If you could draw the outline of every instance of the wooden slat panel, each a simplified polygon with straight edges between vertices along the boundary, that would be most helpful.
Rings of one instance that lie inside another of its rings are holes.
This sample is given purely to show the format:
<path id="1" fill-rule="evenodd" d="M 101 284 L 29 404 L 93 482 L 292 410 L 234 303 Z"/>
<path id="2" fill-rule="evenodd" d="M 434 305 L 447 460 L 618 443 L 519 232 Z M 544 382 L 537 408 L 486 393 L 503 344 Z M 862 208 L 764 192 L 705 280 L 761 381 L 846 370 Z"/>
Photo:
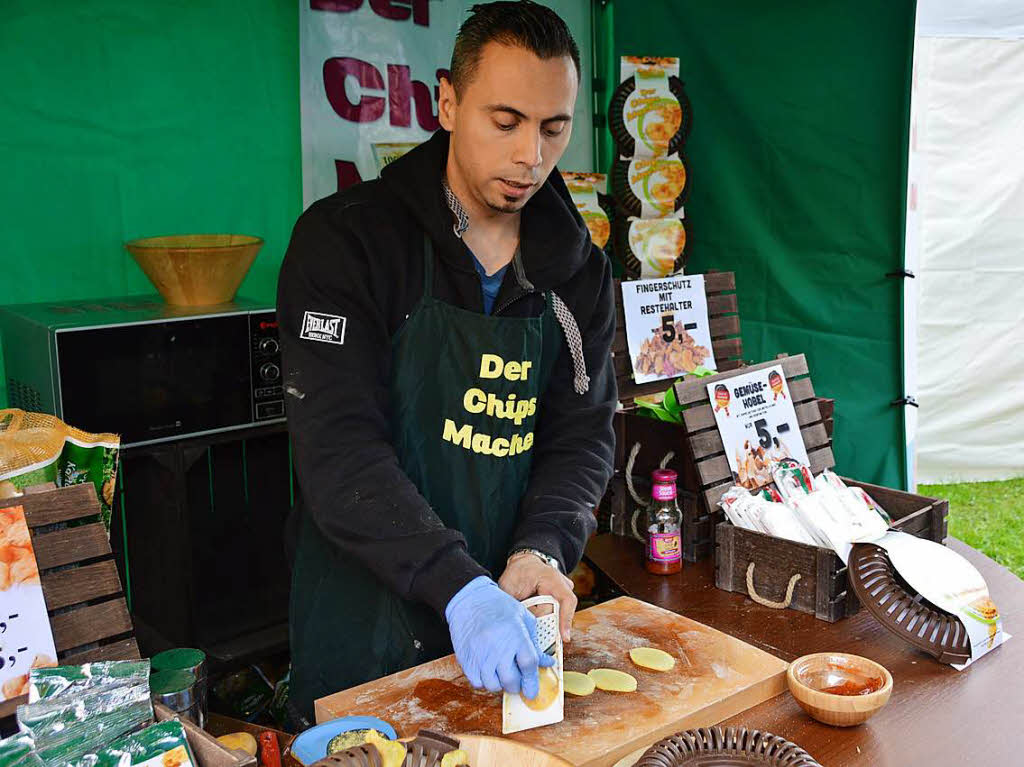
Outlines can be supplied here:
<path id="1" fill-rule="evenodd" d="M 657 381 L 641 385 L 636 385 L 631 378 L 618 378 L 617 381 L 619 400 L 624 403 L 630 402 L 634 399 L 638 397 L 661 393 L 665 391 L 667 387 L 667 381 Z"/>
<path id="2" fill-rule="evenodd" d="M 720 373 L 714 376 L 682 382 L 676 385 L 676 395 L 679 402 L 685 405 L 707 400 L 706 384 L 711 383 L 717 383 L 734 376 L 724 373 Z M 782 358 L 746 367 L 744 372 L 751 372 L 772 367 L 781 364 L 785 376 L 791 388 L 798 382 L 790 380 L 808 373 L 806 358 L 802 354 Z M 797 399 L 795 391 L 793 395 L 796 402 L 808 398 L 804 396 Z M 799 389 L 801 395 L 805 394 L 805 389 Z"/>
<path id="3" fill-rule="evenodd" d="M 121 586 L 116 566 L 112 559 L 92 565 L 42 575 L 41 580 L 44 596 L 48 610 L 52 611 L 64 607 L 86 601 L 121 593 Z"/>
<path id="4" fill-rule="evenodd" d="M 695 459 L 699 460 L 715 454 L 724 452 L 724 444 L 720 434 L 717 429 L 710 429 L 691 436 L 690 440 L 691 448 Z"/>
<path id="5" fill-rule="evenodd" d="M 718 484 L 724 481 L 732 479 L 732 472 L 729 466 L 727 458 L 723 454 L 697 463 L 697 468 L 702 487 Z"/>
<path id="6" fill-rule="evenodd" d="M 707 300 L 709 316 L 738 313 L 738 302 L 736 294 L 720 294 L 718 295 L 710 295 Z"/>
<path id="7" fill-rule="evenodd" d="M 787 381 L 792 399 L 795 404 L 815 399 L 814 389 L 810 377 Z M 812 404 L 817 405 L 816 401 Z"/>
<path id="8" fill-rule="evenodd" d="M 830 446 L 826 446 L 815 450 L 808 451 L 808 455 L 810 462 L 810 468 L 813 474 L 817 475 L 826 468 L 834 468 L 835 464 L 834 456 Z"/>
<path id="9" fill-rule="evenodd" d="M 801 436 L 806 450 L 810 453 L 815 449 L 829 444 L 829 438 L 822 423 L 818 423 L 801 429 Z"/>
<path id="10" fill-rule="evenodd" d="M 141 658 L 138 645 L 134 637 L 120 641 L 109 643 L 93 649 L 72 654 L 59 659 L 62 665 L 78 665 L 89 662 L 120 660 L 132 660 Z"/>
<path id="11" fill-rule="evenodd" d="M 704 275 L 705 287 L 705 292 L 709 294 L 728 291 L 736 289 L 735 276 L 735 272 L 709 272 Z"/>
<path id="12" fill-rule="evenodd" d="M 716 361 L 740 356 L 742 353 L 742 340 L 739 338 L 726 338 L 713 341 L 712 348 Z"/>
<path id="13" fill-rule="evenodd" d="M 724 451 L 724 445 L 717 429 L 710 429 L 690 436 L 691 447 L 695 459 L 699 460 Z M 827 444 L 829 439 L 822 423 L 818 422 L 801 429 L 801 434 L 805 447 L 809 450 Z"/>
<path id="14" fill-rule="evenodd" d="M 112 554 L 106 531 L 100 522 L 83 526 L 64 529 L 53 532 L 33 536 L 33 545 L 39 569 L 44 570 L 89 559 L 96 558 Z"/>
<path id="15" fill-rule="evenodd" d="M 133 625 L 124 599 L 115 599 L 110 601 L 53 616 L 50 621 L 56 649 L 60 652 L 132 631 Z"/>
<path id="16" fill-rule="evenodd" d="M 718 370 L 723 373 L 735 370 L 746 366 L 746 364 L 741 358 L 736 360 L 725 360 L 717 363 L 718 365 Z"/>
<path id="17" fill-rule="evenodd" d="M 702 494 L 706 507 L 710 511 L 716 511 L 719 507 L 719 502 L 723 494 L 733 486 L 731 481 L 713 487 L 705 489 Z"/>
<path id="18" fill-rule="evenodd" d="M 798 424 L 802 427 L 822 420 L 818 407 L 817 400 L 810 402 L 806 402 L 796 405 L 795 408 Z"/>
<path id="19" fill-rule="evenodd" d="M 690 434 L 706 429 L 716 427 L 716 422 L 713 413 L 713 408 L 709 405 L 702 405 L 694 407 L 692 406 L 683 413 L 684 423 L 687 430 Z M 678 396 L 679 387 L 677 384 L 676 391 Z"/>
<path id="20" fill-rule="evenodd" d="M 740 323 L 738 315 L 728 315 L 710 319 L 710 334 L 713 341 L 717 341 L 721 339 L 734 337 L 739 346 L 737 351 L 725 354 L 721 356 L 739 356 L 742 352 L 742 340 L 738 337 L 740 333 Z M 611 352 L 628 354 L 628 341 L 624 324 L 618 322 L 611 346 Z M 716 360 L 719 355 L 715 345 Z"/>
<path id="21" fill-rule="evenodd" d="M 709 324 L 710 334 L 713 340 L 718 338 L 730 336 L 735 336 L 740 334 L 740 320 L 738 315 L 726 315 L 710 319 Z"/>
<path id="22" fill-rule="evenodd" d="M 24 507 L 27 525 L 32 528 L 99 515 L 100 510 L 95 488 L 91 483 L 87 482 L 41 493 L 32 492 L 19 497 L 0 501 L 0 508 L 19 506 Z"/>
<path id="23" fill-rule="evenodd" d="M 632 363 L 627 353 L 613 354 L 613 368 L 617 378 L 627 376 L 632 378 Z"/>

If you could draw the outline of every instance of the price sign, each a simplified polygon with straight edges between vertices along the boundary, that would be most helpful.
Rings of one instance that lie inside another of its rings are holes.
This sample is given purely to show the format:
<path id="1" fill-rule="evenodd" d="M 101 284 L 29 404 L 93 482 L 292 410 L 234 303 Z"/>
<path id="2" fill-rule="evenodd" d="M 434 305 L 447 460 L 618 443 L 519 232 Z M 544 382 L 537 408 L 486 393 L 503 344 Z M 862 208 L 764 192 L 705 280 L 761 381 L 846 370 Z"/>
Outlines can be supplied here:
<path id="1" fill-rule="evenodd" d="M 661 279 L 623 281 L 621 285 L 628 346 L 636 383 L 641 384 L 657 380 L 678 378 L 688 374 L 714 372 L 717 368 L 712 349 L 706 297 L 703 275 L 677 276 Z"/>
<path id="2" fill-rule="evenodd" d="M 27 693 L 30 668 L 56 665 L 56 653 L 36 561 L 23 508 L 18 506 L 0 510 L 0 701 L 12 699 Z"/>
<path id="3" fill-rule="evenodd" d="M 772 482 L 771 471 L 776 463 L 783 458 L 792 458 L 805 465 L 809 463 L 789 389 L 780 364 L 768 368 L 735 376 L 728 379 L 706 385 L 718 428 L 724 444 L 726 455 L 736 483 L 750 490 L 754 490 Z"/>

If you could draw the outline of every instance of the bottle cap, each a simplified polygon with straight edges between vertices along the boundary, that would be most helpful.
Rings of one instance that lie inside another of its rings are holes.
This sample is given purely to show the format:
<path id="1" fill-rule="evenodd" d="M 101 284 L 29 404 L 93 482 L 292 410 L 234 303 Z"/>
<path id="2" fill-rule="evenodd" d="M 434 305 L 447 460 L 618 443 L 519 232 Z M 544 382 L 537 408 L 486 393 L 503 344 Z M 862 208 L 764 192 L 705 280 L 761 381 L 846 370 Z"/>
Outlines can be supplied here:
<path id="1" fill-rule="evenodd" d="M 677 472 L 669 469 L 657 469 L 652 472 L 652 479 L 655 484 L 675 484 L 677 479 Z"/>

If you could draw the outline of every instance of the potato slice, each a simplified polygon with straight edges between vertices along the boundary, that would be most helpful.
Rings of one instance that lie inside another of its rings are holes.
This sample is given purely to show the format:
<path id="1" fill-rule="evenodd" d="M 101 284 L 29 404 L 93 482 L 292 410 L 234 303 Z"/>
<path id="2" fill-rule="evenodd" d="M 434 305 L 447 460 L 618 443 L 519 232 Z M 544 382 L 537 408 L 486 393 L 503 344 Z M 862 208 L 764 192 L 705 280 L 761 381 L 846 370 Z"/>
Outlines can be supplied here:
<path id="1" fill-rule="evenodd" d="M 632 648 L 629 653 L 631 661 L 639 667 L 650 670 L 663 672 L 671 670 L 675 664 L 675 659 L 667 653 L 659 649 L 646 647 Z"/>
<path id="2" fill-rule="evenodd" d="M 235 749 L 243 751 L 252 756 L 256 756 L 258 748 L 256 740 L 250 733 L 244 732 L 238 732 L 220 736 L 217 739 L 221 744 L 230 749 Z"/>
<path id="3" fill-rule="evenodd" d="M 468 767 L 469 761 L 467 753 L 460 749 L 447 752 L 442 758 L 440 767 Z"/>
<path id="4" fill-rule="evenodd" d="M 567 671 L 563 675 L 563 683 L 566 692 L 572 695 L 579 696 L 586 696 L 592 694 L 595 689 L 595 682 L 589 675 L 577 672 Z"/>
<path id="5" fill-rule="evenodd" d="M 401 767 L 404 763 L 407 751 L 405 745 L 400 742 L 390 740 L 374 730 L 370 730 L 367 734 L 366 744 L 372 745 L 378 750 L 383 762 L 383 767 Z"/>
<path id="6" fill-rule="evenodd" d="M 637 682 L 635 678 L 627 673 L 612 669 L 599 668 L 588 671 L 588 675 L 594 682 L 596 687 L 602 690 L 614 692 L 634 692 L 637 688 Z"/>
<path id="7" fill-rule="evenodd" d="M 556 672 L 551 667 L 546 667 L 539 670 L 539 691 L 537 696 L 532 700 L 521 695 L 522 700 L 527 707 L 535 711 L 541 711 L 545 710 L 552 705 L 558 696 L 559 688 L 558 678 Z"/>

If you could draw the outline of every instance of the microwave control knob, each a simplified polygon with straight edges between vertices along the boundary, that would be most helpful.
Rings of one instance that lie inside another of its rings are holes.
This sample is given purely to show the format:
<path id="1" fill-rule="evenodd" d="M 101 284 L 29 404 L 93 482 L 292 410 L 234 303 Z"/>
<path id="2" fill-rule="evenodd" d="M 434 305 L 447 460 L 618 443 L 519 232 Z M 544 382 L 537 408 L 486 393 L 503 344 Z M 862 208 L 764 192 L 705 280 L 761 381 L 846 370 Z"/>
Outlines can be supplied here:
<path id="1" fill-rule="evenodd" d="M 270 382 L 278 380 L 280 376 L 280 369 L 278 365 L 269 362 L 262 365 L 259 370 L 259 375 L 263 381 Z"/>
<path id="2" fill-rule="evenodd" d="M 264 338 L 259 343 L 258 347 L 260 352 L 267 355 L 275 354 L 280 350 L 279 342 L 273 338 Z"/>

